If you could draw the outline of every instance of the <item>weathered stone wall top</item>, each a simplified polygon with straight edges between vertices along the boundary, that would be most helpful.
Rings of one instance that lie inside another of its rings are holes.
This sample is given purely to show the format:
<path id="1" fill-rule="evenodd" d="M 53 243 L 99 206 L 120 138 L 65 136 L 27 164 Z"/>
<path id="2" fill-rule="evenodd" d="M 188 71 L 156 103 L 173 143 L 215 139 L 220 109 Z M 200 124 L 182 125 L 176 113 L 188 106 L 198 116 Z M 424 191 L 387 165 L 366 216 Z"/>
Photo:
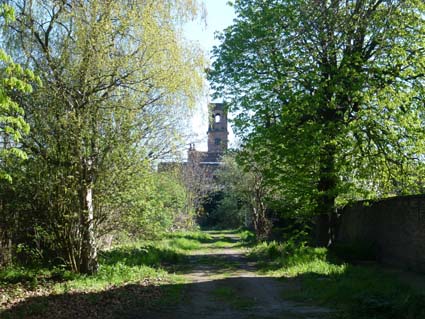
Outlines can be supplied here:
<path id="1" fill-rule="evenodd" d="M 369 201 L 359 202 L 349 207 L 343 209 L 339 228 L 337 241 L 341 243 L 349 244 L 361 242 L 367 242 L 376 246 L 378 260 L 384 263 L 422 272 L 425 272 L 425 195 L 419 195 L 417 196 L 407 196 L 390 198 L 374 202 Z"/>

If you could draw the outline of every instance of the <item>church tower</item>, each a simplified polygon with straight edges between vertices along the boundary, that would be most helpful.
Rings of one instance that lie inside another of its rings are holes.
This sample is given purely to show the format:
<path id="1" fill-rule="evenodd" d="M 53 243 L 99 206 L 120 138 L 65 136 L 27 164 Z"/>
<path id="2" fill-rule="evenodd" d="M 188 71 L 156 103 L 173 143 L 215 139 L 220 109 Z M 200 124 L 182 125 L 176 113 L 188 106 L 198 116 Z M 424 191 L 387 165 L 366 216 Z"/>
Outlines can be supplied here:
<path id="1" fill-rule="evenodd" d="M 221 155 L 227 150 L 228 144 L 227 114 L 223 103 L 211 103 L 209 106 L 209 128 L 207 133 L 208 135 L 208 153 L 217 153 L 217 155 Z"/>

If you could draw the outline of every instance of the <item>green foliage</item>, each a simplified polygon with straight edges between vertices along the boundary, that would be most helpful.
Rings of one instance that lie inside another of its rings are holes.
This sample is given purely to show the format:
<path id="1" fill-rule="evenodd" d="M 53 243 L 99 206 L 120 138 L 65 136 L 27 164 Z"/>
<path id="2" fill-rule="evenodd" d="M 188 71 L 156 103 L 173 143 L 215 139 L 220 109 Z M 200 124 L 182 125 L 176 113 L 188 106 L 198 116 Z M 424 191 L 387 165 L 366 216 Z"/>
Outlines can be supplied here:
<path id="1" fill-rule="evenodd" d="M 252 213 L 248 204 L 247 203 L 243 203 L 237 193 L 226 193 L 224 197 L 220 200 L 216 209 L 210 214 L 209 218 L 215 220 L 218 225 L 215 226 L 225 228 L 246 227 L 250 226 L 251 216 Z"/>
<path id="2" fill-rule="evenodd" d="M 255 241 L 255 234 L 252 232 L 248 230 L 241 230 L 239 234 L 242 241 L 243 242 L 247 244 L 249 244 Z"/>
<path id="3" fill-rule="evenodd" d="M 192 250 L 199 249 L 201 246 L 200 242 L 197 240 L 190 239 L 184 238 L 174 238 L 170 240 L 170 245 L 179 249 L 186 250 Z"/>
<path id="4" fill-rule="evenodd" d="M 209 75 L 216 93 L 226 99 L 228 107 L 237 115 L 234 122 L 237 134 L 243 139 L 244 148 L 252 151 L 252 157 L 261 167 L 266 184 L 274 186 L 274 196 L 291 214 L 302 217 L 311 213 L 329 214 L 335 210 L 335 205 L 360 199 L 419 192 L 423 189 L 423 181 L 420 176 L 423 170 L 424 140 L 423 120 L 424 78 L 424 2 L 415 0 L 401 1 L 351 1 L 277 0 L 271 1 L 252 0 L 234 2 L 237 19 L 219 37 L 222 43 L 213 50 L 215 60 Z"/>
<path id="5" fill-rule="evenodd" d="M 305 288 L 298 297 L 305 298 L 314 298 L 320 302 L 336 306 L 342 311 L 337 318 L 359 318 L 363 319 L 370 318 L 385 319 L 396 318 L 407 319 L 420 318 L 424 315 L 423 308 L 419 305 L 424 301 L 425 296 L 397 280 L 394 276 L 378 268 L 356 267 L 346 267 L 344 272 L 339 274 L 331 273 L 328 277 L 319 276 L 312 274 L 306 274 L 303 280 Z"/>
<path id="6" fill-rule="evenodd" d="M 56 1 L 33 1 L 24 5 L 21 0 L 9 1 L 17 17 L 13 24 L 3 29 L 4 42 L 13 43 L 11 53 L 17 61 L 25 62 L 43 80 L 44 86 L 36 85 L 30 95 L 14 91 L 32 131 L 20 141 L 29 158 L 22 166 L 12 161 L 2 162 L 16 183 L 9 186 L 4 183 L 0 188 L 2 207 L 1 225 L 7 237 L 15 244 L 25 244 L 28 252 L 35 247 L 42 252 L 44 260 L 51 264 L 65 264 L 75 272 L 96 272 L 96 248 L 106 235 L 121 233 L 136 237 L 151 237 L 174 227 L 184 227 L 192 222 L 184 203 L 186 192 L 174 176 L 153 172 L 153 160 L 173 152 L 180 139 L 178 122 L 193 104 L 202 88 L 203 55 L 197 48 L 181 37 L 181 29 L 185 20 L 197 17 L 201 9 L 197 1 L 176 0 L 164 1 L 134 1 L 130 7 L 126 1 L 93 1 L 70 4 Z M 10 76 L 11 83 L 19 89 L 22 83 Z M 10 73 L 16 70 L 9 66 Z"/>
<path id="7" fill-rule="evenodd" d="M 191 227 L 193 220 L 190 211 L 186 212 L 186 189 L 174 172 L 166 172 L 160 173 L 152 171 L 148 167 L 140 169 L 132 175 L 127 187 L 122 189 L 121 193 L 115 194 L 107 190 L 102 193 L 105 202 L 109 201 L 111 206 L 120 212 L 119 221 L 116 226 L 116 229 L 121 229 L 134 238 L 154 238 L 159 236 L 165 231 L 170 231 L 175 228 L 180 228 L 187 229 Z"/>
<path id="8" fill-rule="evenodd" d="M 250 257 L 260 261 L 260 271 L 276 276 L 290 277 L 301 281 L 302 286 L 300 290 L 292 292 L 289 297 L 300 301 L 313 300 L 318 304 L 325 304 L 336 308 L 337 312 L 333 317 L 338 318 L 359 318 L 364 319 L 368 318 L 385 319 L 395 318 L 406 319 L 420 318 L 424 313 L 420 303 L 424 301 L 425 296 L 414 289 L 402 283 L 391 273 L 378 267 L 353 266 L 333 262 L 326 248 L 312 248 L 300 243 L 291 240 L 283 243 L 271 242 L 263 242 L 252 248 L 250 252 Z"/>
<path id="9" fill-rule="evenodd" d="M 113 266 L 117 264 L 124 264 L 128 266 L 146 265 L 149 266 L 160 266 L 162 262 L 171 263 L 176 263 L 182 259 L 182 256 L 178 252 L 180 248 L 177 244 L 149 243 L 145 244 L 143 243 L 139 245 L 126 245 L 117 247 L 113 249 L 101 253 L 101 264 Z"/>
<path id="10" fill-rule="evenodd" d="M 265 270 L 269 269 L 275 274 L 288 277 L 294 277 L 306 273 L 314 273 L 326 275 L 334 273 L 339 273 L 343 272 L 346 266 L 344 265 L 333 265 L 327 261 L 327 252 L 326 248 L 313 248 L 309 247 L 304 244 L 300 244 L 292 240 L 282 243 L 278 243 L 274 241 L 270 242 L 263 242 L 253 247 L 250 253 L 251 258 L 255 258 L 264 262 Z"/>
<path id="11" fill-rule="evenodd" d="M 76 274 L 63 267 L 47 268 L 40 267 L 36 268 L 20 267 L 15 266 L 0 269 L 0 290 L 5 293 L 1 296 L 0 303 L 7 304 L 17 298 L 21 298 L 35 290 L 43 291 L 43 294 L 54 293 L 58 294 L 83 291 L 87 292 L 102 291 L 114 286 L 121 286 L 126 284 L 160 280 L 166 282 L 174 282 L 178 280 L 161 268 L 167 264 L 177 264 L 185 260 L 184 251 L 190 249 L 197 249 L 200 245 L 199 240 L 210 238 L 206 234 L 195 232 L 186 233 L 189 238 L 184 238 L 185 233 L 179 233 L 175 236 L 169 235 L 167 239 L 152 241 L 144 241 L 117 246 L 110 250 L 101 251 L 99 261 L 99 269 L 96 275 L 89 276 Z"/>
<path id="12" fill-rule="evenodd" d="M 46 282 L 50 280 L 71 280 L 74 276 L 71 272 L 58 268 L 49 269 L 39 268 L 32 268 L 18 267 L 7 267 L 2 269 L 0 273 L 0 281 L 2 285 L 11 284 L 15 284 L 20 283 L 24 285 L 29 285 L 33 289 L 37 288 L 32 283 L 37 283 L 41 284 Z"/>
<path id="13" fill-rule="evenodd" d="M 218 183 L 222 188 L 220 193 L 222 195 L 215 210 L 211 214 L 211 218 L 215 219 L 219 227 L 227 228 L 246 227 L 253 227 L 258 238 L 267 237 L 271 227 L 271 223 L 268 218 L 267 213 L 267 208 L 270 201 L 269 195 L 271 192 L 272 187 L 266 183 L 263 174 L 263 167 L 257 163 L 249 150 L 241 150 L 238 152 L 230 152 L 222 158 L 223 164 L 217 175 Z"/>
<path id="14" fill-rule="evenodd" d="M 172 239 L 179 238 L 183 238 L 197 241 L 202 243 L 209 242 L 213 239 L 212 238 L 210 234 L 204 232 L 194 231 L 177 231 L 179 232 L 174 232 L 168 235 L 168 237 Z"/>
<path id="15" fill-rule="evenodd" d="M 250 226 L 252 219 L 251 194 L 250 185 L 252 185 L 252 178 L 248 173 L 244 172 L 242 167 L 237 164 L 234 155 L 229 154 L 223 157 L 223 165 L 218 172 L 218 182 L 223 188 L 221 193 L 222 197 L 219 201 L 216 209 L 211 214 L 213 219 L 217 221 L 218 226 L 225 228 L 233 228 Z"/>
<path id="16" fill-rule="evenodd" d="M 1 142 L 0 153 L 1 162 L 0 167 L 0 179 L 5 179 L 10 182 L 12 181 L 10 174 L 3 166 L 8 157 L 11 156 L 15 159 L 27 159 L 27 154 L 17 146 L 21 140 L 24 134 L 28 134 L 29 130 L 29 126 L 24 117 L 24 110 L 12 97 L 13 91 L 18 91 L 24 93 L 32 93 L 32 88 L 28 81 L 38 81 L 33 72 L 27 69 L 25 70 L 18 64 L 14 63 L 12 58 L 0 47 L 0 74 L 1 78 L 0 85 L 0 138 Z M 0 17 L 3 17 L 7 23 L 11 23 L 14 19 L 14 12 L 13 8 L 5 4 L 0 4 Z"/>

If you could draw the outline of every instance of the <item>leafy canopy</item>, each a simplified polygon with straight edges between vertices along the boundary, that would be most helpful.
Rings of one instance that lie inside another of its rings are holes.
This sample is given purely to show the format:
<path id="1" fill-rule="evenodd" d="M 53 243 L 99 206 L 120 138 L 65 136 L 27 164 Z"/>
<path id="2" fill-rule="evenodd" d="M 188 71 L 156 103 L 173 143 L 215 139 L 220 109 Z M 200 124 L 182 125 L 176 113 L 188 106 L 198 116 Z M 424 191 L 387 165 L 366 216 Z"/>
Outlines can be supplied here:
<path id="1" fill-rule="evenodd" d="M 268 175 L 269 182 L 280 185 L 284 197 L 308 210 L 326 211 L 338 201 L 420 191 L 417 172 L 423 169 L 424 141 L 424 109 L 423 105 L 425 64 L 425 4 L 418 0 L 397 1 L 393 0 L 334 0 L 324 1 L 302 0 L 250 0 L 234 2 L 237 19 L 219 37 L 221 44 L 212 51 L 215 58 L 209 77 L 217 94 L 225 98 L 231 110 L 236 113 L 235 125 L 246 146 L 252 148 L 258 161 L 271 163 Z"/>
<path id="2" fill-rule="evenodd" d="M 35 80 L 34 74 L 29 69 L 25 70 L 18 64 L 14 63 L 12 58 L 1 48 L 0 49 L 0 140 L 1 144 L 0 149 L 0 157 L 3 161 L 11 155 L 21 159 L 26 159 L 26 153 L 16 146 L 22 138 L 22 134 L 29 133 L 29 126 L 25 121 L 23 116 L 24 114 L 23 108 L 10 96 L 11 91 L 15 90 L 25 93 L 31 93 L 32 88 L 28 81 Z M 13 8 L 3 3 L 0 7 L 0 17 L 3 17 L 6 23 L 11 23 L 14 19 L 14 12 Z M 0 179 L 5 179 L 10 182 L 12 179 L 9 173 L 0 165 Z"/>

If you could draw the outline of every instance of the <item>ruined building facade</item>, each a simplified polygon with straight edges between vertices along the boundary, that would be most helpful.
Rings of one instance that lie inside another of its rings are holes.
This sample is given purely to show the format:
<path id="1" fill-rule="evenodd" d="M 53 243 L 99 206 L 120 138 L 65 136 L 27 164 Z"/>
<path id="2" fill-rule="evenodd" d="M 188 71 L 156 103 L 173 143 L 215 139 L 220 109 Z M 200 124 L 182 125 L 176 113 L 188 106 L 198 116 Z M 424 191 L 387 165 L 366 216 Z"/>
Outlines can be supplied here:
<path id="1" fill-rule="evenodd" d="M 188 150 L 188 160 L 185 162 L 165 162 L 159 163 L 158 171 L 164 171 L 179 167 L 186 173 L 194 170 L 203 171 L 203 175 L 206 175 L 211 178 L 216 168 L 220 165 L 222 157 L 227 149 L 228 147 L 228 121 L 226 109 L 223 103 L 210 103 L 208 109 L 208 129 L 207 133 L 208 137 L 208 152 L 196 151 L 195 144 L 191 143 Z"/>
<path id="2" fill-rule="evenodd" d="M 200 165 L 205 166 L 214 167 L 219 165 L 222 157 L 228 147 L 228 124 L 227 113 L 223 103 L 211 103 L 209 106 L 209 122 L 207 136 L 208 134 L 208 152 L 203 152 L 197 151 L 194 144 L 190 144 L 188 152 L 188 163 L 198 162 Z"/>

